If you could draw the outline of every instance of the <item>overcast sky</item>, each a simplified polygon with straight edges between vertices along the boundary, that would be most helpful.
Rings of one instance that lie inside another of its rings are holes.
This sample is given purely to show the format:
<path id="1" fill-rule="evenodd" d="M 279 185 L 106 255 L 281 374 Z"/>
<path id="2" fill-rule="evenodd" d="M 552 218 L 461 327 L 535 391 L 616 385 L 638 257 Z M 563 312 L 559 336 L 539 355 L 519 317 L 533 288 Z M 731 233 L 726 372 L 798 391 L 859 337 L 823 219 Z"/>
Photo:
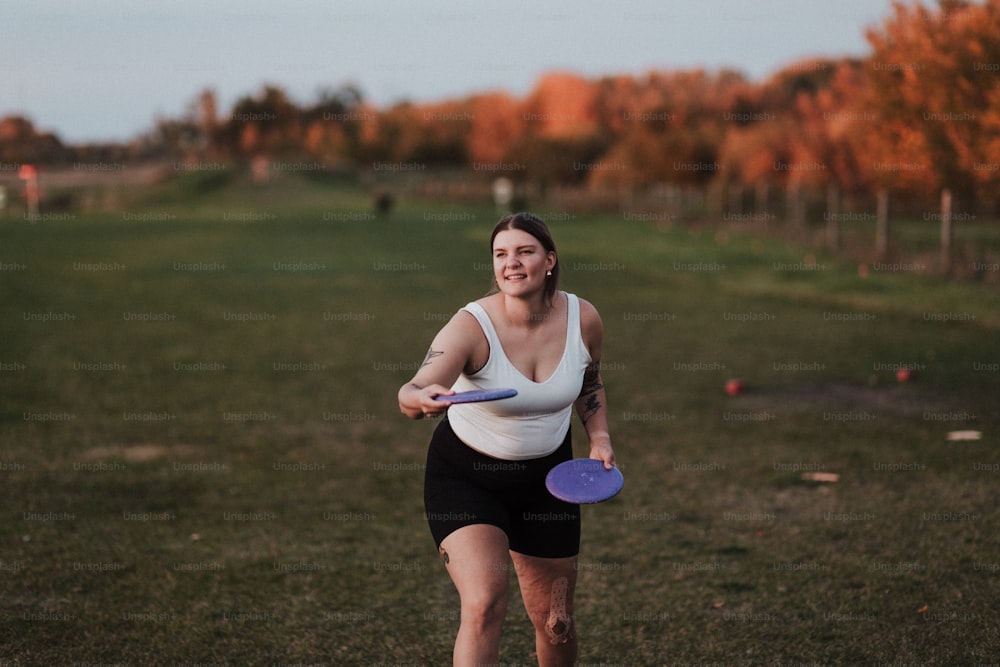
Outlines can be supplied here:
<path id="1" fill-rule="evenodd" d="M 300 105 L 316 101 L 318 89 L 354 83 L 373 104 L 384 106 L 401 100 L 432 101 L 500 88 L 524 96 L 543 72 L 559 68 L 590 76 L 606 74 L 642 74 L 652 69 L 735 68 L 758 80 L 803 57 L 866 55 L 865 28 L 878 25 L 890 12 L 890 0 L 577 0 L 291 0 L 284 2 L 253 0 L 17 0 L 0 9 L 0 115 L 20 113 L 69 142 L 128 139 L 152 128 L 156 115 L 180 116 L 203 88 L 215 89 L 223 112 L 239 98 L 257 92 L 266 82 L 283 87 Z"/>

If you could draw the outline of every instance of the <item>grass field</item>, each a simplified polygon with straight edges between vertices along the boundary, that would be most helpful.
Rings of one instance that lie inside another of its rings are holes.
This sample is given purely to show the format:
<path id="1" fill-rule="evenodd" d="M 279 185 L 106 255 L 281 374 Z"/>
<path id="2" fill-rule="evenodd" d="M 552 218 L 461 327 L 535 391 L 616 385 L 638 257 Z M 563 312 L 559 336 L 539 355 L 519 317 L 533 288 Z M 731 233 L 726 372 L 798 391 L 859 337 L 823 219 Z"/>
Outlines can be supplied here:
<path id="1" fill-rule="evenodd" d="M 360 193 L 304 181 L 255 190 L 235 181 L 196 175 L 125 200 L 121 213 L 28 223 L 17 219 L 0 222 L 0 383 L 0 665 L 190 664 L 446 665 L 458 624 L 457 596 L 435 553 L 422 513 L 422 465 L 432 424 L 399 416 L 395 392 L 419 364 L 434 333 L 457 308 L 488 290 L 491 210 L 404 200 L 388 219 L 375 218 Z M 577 608 L 582 665 L 987 665 L 1000 655 L 998 390 L 1000 386 L 1000 296 L 995 287 L 936 280 L 890 269 L 859 276 L 856 266 L 730 229 L 658 229 L 641 221 L 549 214 L 563 264 L 563 287 L 595 303 L 606 322 L 605 367 L 612 431 L 627 487 L 609 503 L 585 508 Z M 514 599 L 501 652 L 506 665 L 533 664 L 532 632 Z M 722 384 L 732 376 L 748 382 L 745 395 L 727 397 Z M 837 473 L 834 484 L 804 480 L 803 472 Z M 981 440 L 949 441 L 948 433 L 981 430 Z M 896 382 L 899 368 L 916 369 L 912 382 Z M 586 451 L 577 427 L 577 455 Z"/>

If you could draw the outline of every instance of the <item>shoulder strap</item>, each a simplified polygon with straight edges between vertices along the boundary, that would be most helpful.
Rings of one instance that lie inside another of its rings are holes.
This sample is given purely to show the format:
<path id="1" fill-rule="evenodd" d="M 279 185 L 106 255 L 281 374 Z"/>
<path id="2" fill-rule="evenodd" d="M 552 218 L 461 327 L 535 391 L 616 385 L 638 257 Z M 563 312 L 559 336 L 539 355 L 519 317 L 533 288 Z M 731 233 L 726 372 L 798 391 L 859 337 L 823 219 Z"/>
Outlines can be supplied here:
<path id="1" fill-rule="evenodd" d="M 477 302 L 471 302 L 461 309 L 471 314 L 475 317 L 487 338 L 490 344 L 491 349 L 499 345 L 499 340 L 498 335 L 488 314 L 484 308 Z"/>
<path id="2" fill-rule="evenodd" d="M 569 322 L 572 322 L 575 318 L 579 323 L 580 319 L 580 310 L 578 297 L 574 294 L 566 292 L 567 297 Z"/>

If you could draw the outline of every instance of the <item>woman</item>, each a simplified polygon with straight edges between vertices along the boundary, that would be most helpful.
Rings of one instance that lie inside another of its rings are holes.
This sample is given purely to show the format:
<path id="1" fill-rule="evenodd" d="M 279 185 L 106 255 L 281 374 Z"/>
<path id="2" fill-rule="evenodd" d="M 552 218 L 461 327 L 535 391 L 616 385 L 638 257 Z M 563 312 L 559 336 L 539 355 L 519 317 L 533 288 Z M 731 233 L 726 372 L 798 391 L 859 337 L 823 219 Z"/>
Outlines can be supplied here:
<path id="1" fill-rule="evenodd" d="M 573 605 L 580 537 L 580 507 L 554 499 L 544 486 L 545 475 L 556 463 L 572 458 L 570 422 L 574 406 L 588 434 L 591 458 L 602 461 L 608 470 L 616 464 L 608 429 L 605 393 L 599 372 L 603 325 L 593 305 L 557 289 L 560 263 L 547 225 L 533 215 L 521 213 L 501 218 L 491 236 L 495 285 L 489 295 L 465 306 L 437 334 L 419 371 L 397 393 L 402 413 L 414 420 L 448 413 L 435 430 L 428 452 L 424 493 L 428 522 L 443 562 L 457 589 L 461 600 L 461 622 L 454 650 L 454 665 L 497 664 L 501 631 L 507 607 L 509 562 L 513 562 L 525 607 L 535 629 L 539 665 L 572 665 L 576 658 L 577 640 L 573 625 Z M 514 387 L 519 395 L 500 401 L 451 405 L 446 398 L 457 390 Z"/>

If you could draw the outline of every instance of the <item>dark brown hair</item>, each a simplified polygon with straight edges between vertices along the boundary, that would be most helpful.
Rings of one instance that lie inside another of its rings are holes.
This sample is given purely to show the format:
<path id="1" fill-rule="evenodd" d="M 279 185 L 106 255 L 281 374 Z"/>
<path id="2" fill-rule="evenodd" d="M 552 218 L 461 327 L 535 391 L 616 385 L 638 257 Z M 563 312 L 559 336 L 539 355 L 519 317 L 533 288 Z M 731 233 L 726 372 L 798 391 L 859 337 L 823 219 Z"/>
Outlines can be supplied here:
<path id="1" fill-rule="evenodd" d="M 543 221 L 531 213 L 521 212 L 505 216 L 495 225 L 490 238 L 490 249 L 492 254 L 495 237 L 500 231 L 515 229 L 529 233 L 540 243 L 546 252 L 556 252 L 555 244 L 549 229 Z M 546 303 L 551 303 L 558 286 L 558 281 L 560 273 L 560 267 L 557 252 L 555 265 L 551 269 L 551 275 L 546 278 L 544 296 Z M 499 287 L 494 277 L 493 292 L 498 291 Z"/>

